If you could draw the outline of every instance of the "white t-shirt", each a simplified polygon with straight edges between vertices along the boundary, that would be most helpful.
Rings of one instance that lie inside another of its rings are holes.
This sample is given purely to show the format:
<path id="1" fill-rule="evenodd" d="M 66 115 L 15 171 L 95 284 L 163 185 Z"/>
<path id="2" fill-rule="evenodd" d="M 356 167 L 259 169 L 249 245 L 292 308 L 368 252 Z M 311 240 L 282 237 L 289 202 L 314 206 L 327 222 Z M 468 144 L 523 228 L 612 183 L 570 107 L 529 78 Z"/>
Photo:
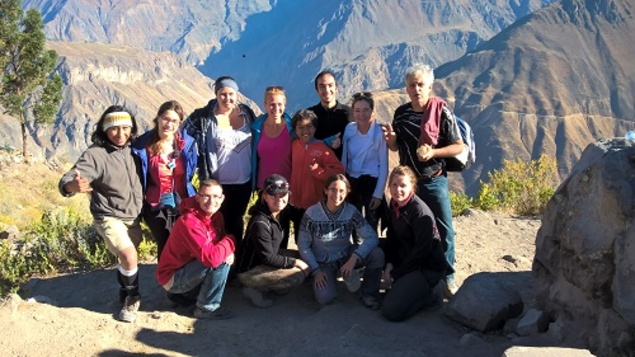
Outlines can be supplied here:
<path id="1" fill-rule="evenodd" d="M 218 161 L 218 176 L 220 184 L 241 184 L 245 183 L 251 179 L 251 142 L 252 140 L 250 128 L 243 121 L 243 126 L 237 130 L 230 127 L 218 130 L 218 135 L 216 141 L 216 145 Z"/>

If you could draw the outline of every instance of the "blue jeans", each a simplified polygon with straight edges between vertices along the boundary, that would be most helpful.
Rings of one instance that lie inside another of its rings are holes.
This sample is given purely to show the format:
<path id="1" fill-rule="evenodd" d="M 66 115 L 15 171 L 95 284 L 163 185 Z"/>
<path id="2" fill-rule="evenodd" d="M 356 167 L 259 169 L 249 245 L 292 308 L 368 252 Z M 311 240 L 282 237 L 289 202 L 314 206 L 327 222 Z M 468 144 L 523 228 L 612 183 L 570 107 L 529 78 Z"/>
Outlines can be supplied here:
<path id="1" fill-rule="evenodd" d="M 357 262 L 355 269 L 365 267 L 362 285 L 361 283 L 360 294 L 363 296 L 370 296 L 379 297 L 379 289 L 381 281 L 381 276 L 385 261 L 384 253 L 379 247 L 375 247 L 363 260 Z M 346 263 L 354 251 L 357 246 L 352 246 L 347 256 L 336 261 L 328 263 L 320 263 L 319 266 L 321 271 L 325 273 L 326 277 L 326 286 L 322 289 L 317 289 L 314 284 L 313 288 L 316 300 L 323 305 L 333 302 L 337 295 L 337 279 L 340 267 Z"/>
<path id="2" fill-rule="evenodd" d="M 183 267 L 177 270 L 174 276 L 173 287 L 167 292 L 181 294 L 185 294 L 200 287 L 200 291 L 197 298 L 197 307 L 204 310 L 213 311 L 219 308 L 221 303 L 230 267 L 227 263 L 223 263 L 216 269 L 204 266 L 200 261 L 194 259 Z"/>
<path id="3" fill-rule="evenodd" d="M 438 230 L 440 234 L 444 247 L 446 260 L 451 268 L 454 270 L 455 256 L 455 244 L 454 239 L 455 235 L 452 224 L 452 212 L 448 188 L 447 172 L 444 171 L 442 175 L 431 179 L 420 179 L 417 184 L 418 191 L 417 194 L 429 207 L 435 216 Z M 446 281 L 450 282 L 454 280 L 454 274 L 451 274 L 446 277 Z"/>

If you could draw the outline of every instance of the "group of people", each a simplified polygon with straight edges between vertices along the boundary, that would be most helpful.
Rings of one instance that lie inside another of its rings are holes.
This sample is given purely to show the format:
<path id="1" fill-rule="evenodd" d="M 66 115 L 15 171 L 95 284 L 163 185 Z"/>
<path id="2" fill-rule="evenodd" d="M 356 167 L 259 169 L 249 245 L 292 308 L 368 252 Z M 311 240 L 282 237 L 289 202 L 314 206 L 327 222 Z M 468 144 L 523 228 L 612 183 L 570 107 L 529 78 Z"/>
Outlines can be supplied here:
<path id="1" fill-rule="evenodd" d="M 326 70 L 317 74 L 314 85 L 321 103 L 290 116 L 286 112 L 286 97 L 283 87 L 267 86 L 264 95 L 264 113 L 259 116 L 237 100 L 239 87 L 235 79 L 226 75 L 215 80 L 215 99 L 185 117 L 182 106 L 174 100 L 160 105 L 152 129 L 140 136 L 134 115 L 122 106 L 112 105 L 102 115 L 92 136 L 93 143 L 58 183 L 61 194 L 89 193 L 95 229 L 118 260 L 117 271 L 122 307 L 118 319 L 133 323 L 140 305 L 137 247 L 142 238 L 140 220 L 144 219 L 158 247 L 158 264 L 155 277 L 173 302 L 183 304 L 195 304 L 194 317 L 208 319 L 227 319 L 233 314 L 220 305 L 228 279 L 235 278 L 243 285 L 242 291 L 254 306 L 265 308 L 273 305 L 272 293 L 281 294 L 311 277 L 315 299 L 321 304 L 330 304 L 336 299 L 340 277 L 350 292 L 358 292 L 360 303 L 394 321 L 406 319 L 437 300 L 434 287 L 442 282 L 448 297 L 454 293 L 454 235 L 444 158 L 460 153 L 463 147 L 455 118 L 443 100 L 431 96 L 434 73 L 428 65 L 414 65 L 405 74 L 406 89 L 411 101 L 397 108 L 392 123 L 379 124 L 375 118 L 373 94 L 363 91 L 352 96 L 350 108 L 337 100 L 338 86 L 334 73 Z M 389 173 L 388 149 L 399 153 L 400 164 Z M 258 196 L 245 229 L 244 217 L 253 193 Z M 292 223 L 297 251 L 287 249 Z M 386 228 L 386 239 L 378 239 L 378 228 Z M 191 184 L 196 173 L 199 181 L 198 190 Z M 383 193 L 388 185 L 389 202 Z M 385 294 L 380 294 L 383 279 Z"/>

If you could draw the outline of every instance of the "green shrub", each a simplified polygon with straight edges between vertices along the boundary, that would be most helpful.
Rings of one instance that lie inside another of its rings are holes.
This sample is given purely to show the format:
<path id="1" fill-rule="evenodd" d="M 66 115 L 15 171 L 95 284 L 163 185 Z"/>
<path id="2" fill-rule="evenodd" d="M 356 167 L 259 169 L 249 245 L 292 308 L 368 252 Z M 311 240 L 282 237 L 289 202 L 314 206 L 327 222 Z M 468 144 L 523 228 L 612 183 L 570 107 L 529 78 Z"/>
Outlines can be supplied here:
<path id="1" fill-rule="evenodd" d="M 450 191 L 449 196 L 450 194 L 450 199 L 452 210 L 452 216 L 458 216 L 462 214 L 466 209 L 474 207 L 474 200 L 466 194 L 462 192 L 458 192 Z"/>
<path id="2" fill-rule="evenodd" d="M 504 161 L 502 170 L 495 170 L 488 174 L 489 182 L 485 183 L 481 182 L 481 187 L 476 202 L 476 206 L 484 210 L 494 210 L 521 215 L 538 215 L 542 213 L 548 201 L 555 191 L 556 181 L 556 171 L 557 167 L 555 159 L 547 156 L 541 156 L 538 160 L 524 161 L 520 159 Z"/>

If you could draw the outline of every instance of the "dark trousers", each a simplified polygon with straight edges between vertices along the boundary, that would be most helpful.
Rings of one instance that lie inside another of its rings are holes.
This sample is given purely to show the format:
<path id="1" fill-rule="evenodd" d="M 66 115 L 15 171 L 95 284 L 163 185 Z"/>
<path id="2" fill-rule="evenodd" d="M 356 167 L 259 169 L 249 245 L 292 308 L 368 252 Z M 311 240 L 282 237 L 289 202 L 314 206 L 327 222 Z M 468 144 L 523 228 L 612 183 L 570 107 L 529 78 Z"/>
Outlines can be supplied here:
<path id="1" fill-rule="evenodd" d="M 357 178 L 347 176 L 351 185 L 351 191 L 348 197 L 348 201 L 356 207 L 359 211 L 363 213 L 365 219 L 376 231 L 378 226 L 379 220 L 385 217 L 386 208 L 385 197 L 381 197 L 382 202 L 378 208 L 374 210 L 370 210 L 369 208 L 377 182 L 378 178 L 368 175 L 362 175 Z"/>
<path id="2" fill-rule="evenodd" d="M 223 215 L 225 223 L 225 229 L 227 233 L 233 235 L 236 241 L 236 247 L 240 247 L 240 242 L 242 241 L 244 232 L 244 217 L 251 195 L 251 180 L 243 184 L 222 184 L 223 192 L 225 198 L 220 208 L 220 211 Z M 235 256 L 239 256 L 237 252 Z"/>
<path id="3" fill-rule="evenodd" d="M 159 260 L 170 234 L 173 225 L 177 217 L 175 210 L 169 209 L 154 209 L 146 202 L 144 202 L 143 211 L 143 218 L 151 232 L 153 238 L 157 245 L 157 260 Z"/>
<path id="4" fill-rule="evenodd" d="M 402 321 L 412 316 L 427 306 L 433 304 L 436 300 L 433 289 L 441 278 L 441 274 L 433 272 L 419 270 L 415 270 L 400 277 L 394 281 L 391 288 L 386 294 L 382 303 L 382 315 L 387 319 L 391 321 Z"/>

